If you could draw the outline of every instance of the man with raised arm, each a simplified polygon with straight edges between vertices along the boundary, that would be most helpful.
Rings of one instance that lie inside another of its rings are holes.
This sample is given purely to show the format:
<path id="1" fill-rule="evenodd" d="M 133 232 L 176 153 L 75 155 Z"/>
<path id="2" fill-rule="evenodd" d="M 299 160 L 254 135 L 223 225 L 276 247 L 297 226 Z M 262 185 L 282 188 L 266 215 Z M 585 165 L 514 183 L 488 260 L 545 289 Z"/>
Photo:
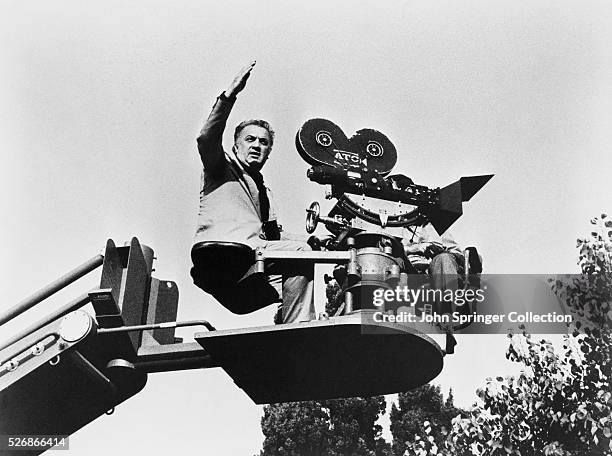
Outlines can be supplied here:
<path id="1" fill-rule="evenodd" d="M 255 119 L 243 121 L 235 128 L 233 145 L 230 151 L 223 150 L 222 139 L 228 117 L 239 93 L 243 90 L 256 62 L 254 61 L 240 70 L 228 88 L 217 99 L 197 139 L 198 150 L 203 164 L 198 221 L 194 244 L 207 241 L 226 241 L 245 244 L 254 249 L 260 247 L 271 250 L 311 250 L 308 237 L 283 233 L 277 224 L 270 191 L 265 185 L 261 170 L 269 158 L 274 141 L 274 132 L 266 120 Z M 283 277 L 282 290 L 283 301 L 282 322 L 287 323 L 312 320 L 314 316 L 312 272 L 296 271 Z M 277 280 L 271 280 L 271 284 L 279 291 L 280 285 Z M 200 267 L 194 258 L 194 270 Z M 314 238 L 309 241 L 316 242 Z"/>

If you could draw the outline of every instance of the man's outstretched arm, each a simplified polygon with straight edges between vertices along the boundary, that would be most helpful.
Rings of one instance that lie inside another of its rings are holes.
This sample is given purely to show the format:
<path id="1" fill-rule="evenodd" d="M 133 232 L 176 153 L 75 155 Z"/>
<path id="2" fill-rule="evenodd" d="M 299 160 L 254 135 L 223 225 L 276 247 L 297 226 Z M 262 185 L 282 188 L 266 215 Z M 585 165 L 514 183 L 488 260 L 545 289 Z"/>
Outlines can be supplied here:
<path id="1" fill-rule="evenodd" d="M 228 88 L 217 99 L 197 139 L 198 149 L 204 168 L 208 171 L 213 172 L 224 159 L 224 153 L 222 145 L 222 139 L 228 118 L 237 96 L 244 88 L 252 70 L 256 62 L 253 61 L 241 69 Z"/>

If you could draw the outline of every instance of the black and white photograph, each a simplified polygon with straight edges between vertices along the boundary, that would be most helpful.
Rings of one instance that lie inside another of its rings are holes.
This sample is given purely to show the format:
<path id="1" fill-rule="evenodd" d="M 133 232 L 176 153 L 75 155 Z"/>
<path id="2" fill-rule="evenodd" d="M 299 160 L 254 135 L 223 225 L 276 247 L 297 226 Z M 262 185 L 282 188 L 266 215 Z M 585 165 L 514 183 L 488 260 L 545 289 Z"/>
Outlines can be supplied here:
<path id="1" fill-rule="evenodd" d="M 4 0 L 0 22 L 0 235 L 3 243 L 0 265 L 0 454 L 130 455 L 301 456 L 583 456 L 612 455 L 612 4 L 604 1 L 319 1 L 166 1 L 100 2 Z"/>

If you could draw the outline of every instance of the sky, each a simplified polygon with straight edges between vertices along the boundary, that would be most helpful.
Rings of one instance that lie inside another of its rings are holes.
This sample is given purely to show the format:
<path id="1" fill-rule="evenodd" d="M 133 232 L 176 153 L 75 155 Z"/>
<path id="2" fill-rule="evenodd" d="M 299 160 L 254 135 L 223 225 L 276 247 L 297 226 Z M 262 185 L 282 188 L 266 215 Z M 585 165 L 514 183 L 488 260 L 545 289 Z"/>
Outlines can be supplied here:
<path id="1" fill-rule="evenodd" d="M 227 124 L 254 117 L 267 118 L 278 134 L 264 174 L 276 197 L 284 227 L 303 233 L 305 209 L 315 199 L 328 211 L 332 203 L 323 199 L 323 188 L 305 179 L 307 164 L 298 157 L 294 144 L 295 131 L 310 117 L 330 118 L 348 134 L 365 127 L 383 131 L 399 150 L 395 171 L 429 187 L 445 186 L 463 175 L 496 174 L 464 209 L 464 215 L 450 230 L 459 244 L 479 246 L 487 273 L 577 273 L 575 239 L 589 234 L 588 219 L 612 208 L 610 190 L 612 127 L 612 5 L 604 1 L 417 1 L 203 2 L 189 1 L 23 2 L 3 0 L 0 22 L 0 179 L 2 308 L 7 308 L 100 251 L 109 237 L 120 245 L 134 236 L 156 251 L 155 277 L 176 281 L 180 289 L 179 320 L 207 318 L 219 329 L 269 324 L 275 309 L 268 308 L 245 317 L 232 315 L 190 283 L 188 258 L 196 223 L 200 167 L 194 140 L 216 96 L 224 90 L 241 67 L 255 58 L 258 63 Z M 225 455 L 255 455 L 263 442 L 259 422 L 262 411 L 219 369 L 152 374 L 143 392 L 71 436 L 71 455 L 100 455 L 119 450 L 137 450 L 153 455 L 169 452 Z M 505 336 L 472 336 L 461 339 L 455 355 L 446 357 L 444 372 L 435 380 L 445 391 L 452 387 L 458 404 L 469 407 L 485 377 L 513 371 L 504 358 Z M 15 322 L 0 328 L 0 338 L 98 284 L 99 277 L 93 273 Z M 194 331 L 183 329 L 178 334 L 188 338 Z M 232 144 L 229 128 L 224 143 Z"/>

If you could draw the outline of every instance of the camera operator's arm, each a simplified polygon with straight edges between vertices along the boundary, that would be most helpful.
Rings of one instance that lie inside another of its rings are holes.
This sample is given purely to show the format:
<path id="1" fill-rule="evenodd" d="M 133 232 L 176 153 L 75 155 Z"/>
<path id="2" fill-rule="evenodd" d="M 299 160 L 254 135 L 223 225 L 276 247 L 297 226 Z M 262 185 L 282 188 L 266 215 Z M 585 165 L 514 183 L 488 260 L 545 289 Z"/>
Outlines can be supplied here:
<path id="1" fill-rule="evenodd" d="M 463 261 L 463 252 L 459 245 L 455 241 L 450 235 L 443 235 L 441 239 L 442 246 L 445 252 L 450 253 L 456 256 L 459 261 Z"/>
<path id="2" fill-rule="evenodd" d="M 222 145 L 222 138 L 226 123 L 237 96 L 244 88 L 252 70 L 255 64 L 255 60 L 241 69 L 228 88 L 217 99 L 197 139 L 198 149 L 205 170 L 209 172 L 214 172 L 215 170 L 224 159 L 224 151 Z"/>
<path id="3" fill-rule="evenodd" d="M 402 241 L 405 251 L 413 265 L 418 263 L 423 266 L 428 264 L 430 259 L 443 252 L 450 253 L 454 255 L 459 262 L 463 262 L 463 253 L 461 249 L 450 234 L 439 235 L 431 225 L 427 225 L 419 229 L 411 236 L 406 232 Z"/>
<path id="4" fill-rule="evenodd" d="M 463 253 L 460 247 L 449 232 L 439 235 L 432 225 L 428 225 L 425 227 L 426 237 L 429 245 L 427 247 L 425 251 L 426 256 L 432 258 L 441 253 L 452 253 L 461 263 L 463 260 Z"/>

